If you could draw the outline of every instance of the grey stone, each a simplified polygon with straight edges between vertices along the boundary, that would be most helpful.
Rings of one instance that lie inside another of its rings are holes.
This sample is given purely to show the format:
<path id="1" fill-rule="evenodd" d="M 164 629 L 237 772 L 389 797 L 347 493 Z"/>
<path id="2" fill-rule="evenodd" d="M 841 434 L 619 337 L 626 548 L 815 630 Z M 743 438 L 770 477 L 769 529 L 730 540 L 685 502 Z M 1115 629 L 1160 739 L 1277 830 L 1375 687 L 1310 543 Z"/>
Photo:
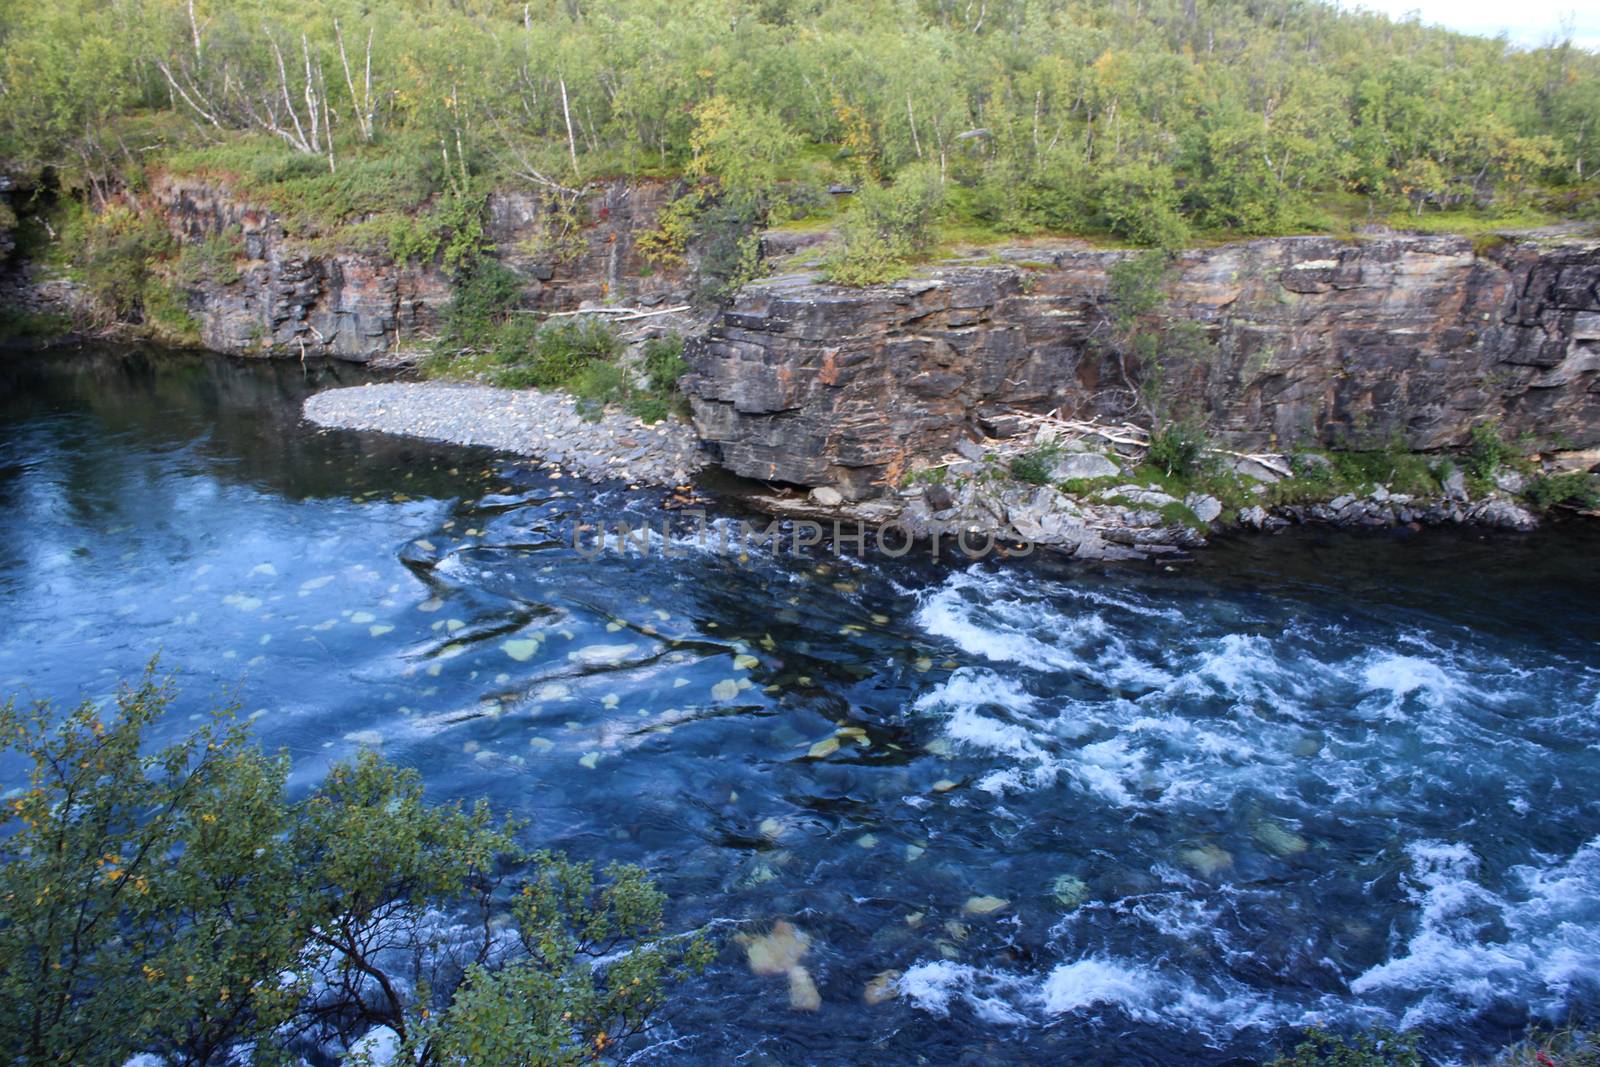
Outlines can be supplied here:
<path id="1" fill-rule="evenodd" d="M 1538 518 L 1525 509 L 1509 501 L 1501 499 L 1490 499 L 1474 507 L 1467 515 L 1468 520 L 1480 524 L 1525 531 L 1535 529 L 1538 525 Z"/>
<path id="2" fill-rule="evenodd" d="M 1496 486 L 1502 491 L 1513 494 L 1520 494 L 1527 487 L 1528 479 L 1520 472 L 1507 468 L 1502 468 L 1495 473 L 1493 480 Z"/>
<path id="3" fill-rule="evenodd" d="M 922 494 L 929 508 L 935 512 L 944 511 L 955 505 L 955 497 L 944 484 L 934 483 L 925 487 Z"/>
<path id="4" fill-rule="evenodd" d="M 844 496 L 838 490 L 831 487 L 822 486 L 814 489 L 809 493 L 811 501 L 822 507 L 839 507 L 844 501 Z"/>
<path id="5" fill-rule="evenodd" d="M 1065 454 L 1056 459 L 1050 470 L 1051 478 L 1056 481 L 1097 479 L 1121 475 L 1121 469 L 1117 464 L 1103 454 L 1091 452 Z"/>
<path id="6" fill-rule="evenodd" d="M 1261 463 L 1247 457 L 1233 457 L 1226 464 L 1230 469 L 1243 476 L 1262 483 L 1272 484 L 1281 480 L 1282 476 Z"/>
<path id="7" fill-rule="evenodd" d="M 1454 501 L 1466 501 L 1469 497 L 1465 474 L 1460 468 L 1452 468 L 1443 480 L 1442 484 L 1444 492 L 1447 498 Z"/>
<path id="8" fill-rule="evenodd" d="M 1159 490 L 1132 484 L 1106 489 L 1098 495 L 1104 500 L 1122 498 L 1136 505 L 1149 508 L 1160 508 L 1177 502 L 1176 498 Z"/>
<path id="9" fill-rule="evenodd" d="M 965 459 L 972 462 L 982 462 L 985 458 L 986 452 L 982 445 L 969 439 L 961 438 L 954 443 L 954 450 Z"/>
<path id="10" fill-rule="evenodd" d="M 1217 519 L 1223 510 L 1221 502 L 1212 496 L 1201 494 L 1191 494 L 1185 498 L 1185 503 L 1200 522 L 1209 524 Z"/>

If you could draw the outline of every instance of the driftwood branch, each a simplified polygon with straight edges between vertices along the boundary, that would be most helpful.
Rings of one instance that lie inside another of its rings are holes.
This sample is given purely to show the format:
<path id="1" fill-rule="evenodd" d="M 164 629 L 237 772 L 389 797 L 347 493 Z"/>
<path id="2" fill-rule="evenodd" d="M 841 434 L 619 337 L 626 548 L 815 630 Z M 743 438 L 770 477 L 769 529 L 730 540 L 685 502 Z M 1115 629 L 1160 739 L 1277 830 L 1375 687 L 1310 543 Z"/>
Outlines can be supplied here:
<path id="1" fill-rule="evenodd" d="M 1114 426 L 1103 425 L 1093 420 L 1088 421 L 1065 419 L 1053 413 L 1040 414 L 1010 409 L 1009 414 L 1026 423 L 1059 430 L 1078 436 L 1095 436 L 1112 443 L 1148 449 L 1150 443 L 1150 432 L 1131 423 Z M 1282 477 L 1292 477 L 1294 472 L 1274 455 L 1242 452 L 1209 446 L 1205 452 L 1251 461 Z"/>
<path id="2" fill-rule="evenodd" d="M 548 313 L 547 318 L 593 315 L 608 315 L 617 316 L 611 322 L 620 323 L 646 318 L 685 312 L 691 310 L 692 305 L 681 305 L 669 308 L 648 310 L 636 308 L 594 308 Z M 517 310 L 523 314 L 542 314 L 533 310 Z"/>

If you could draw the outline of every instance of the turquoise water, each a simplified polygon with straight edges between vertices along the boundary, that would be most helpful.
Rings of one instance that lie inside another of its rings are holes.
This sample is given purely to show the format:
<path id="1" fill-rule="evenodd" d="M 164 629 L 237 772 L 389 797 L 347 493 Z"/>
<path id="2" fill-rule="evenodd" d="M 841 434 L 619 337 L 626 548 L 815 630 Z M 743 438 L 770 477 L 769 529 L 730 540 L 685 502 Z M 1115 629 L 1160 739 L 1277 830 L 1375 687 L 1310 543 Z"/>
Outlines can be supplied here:
<path id="1" fill-rule="evenodd" d="M 685 543 L 682 558 L 582 557 L 572 549 L 573 522 L 659 521 L 661 497 L 564 478 L 488 454 L 304 427 L 298 399 L 355 373 L 321 366 L 256 365 L 149 352 L 89 352 L 0 363 L 0 693 L 101 700 L 157 653 L 183 689 L 166 731 L 178 735 L 222 693 L 235 697 L 265 744 L 289 750 L 303 782 L 365 743 L 423 771 L 436 797 L 484 797 L 527 818 L 539 843 L 650 866 L 673 897 L 673 923 L 761 933 L 781 918 L 806 933 L 820 1010 L 793 1011 L 785 979 L 753 975 L 733 941 L 636 1063 L 1251 1063 L 1306 1023 L 1414 1025 L 1440 1061 L 1471 1059 L 1517 1036 L 1530 1020 L 1592 1019 L 1600 1000 L 1600 536 L 1570 524 L 1529 536 L 1297 534 L 1219 544 L 1185 567 L 1085 567 L 1045 560 L 952 567 L 925 559 L 741 558 Z M 900 972 L 895 999 L 868 1005 L 863 989 L 885 971 Z"/>

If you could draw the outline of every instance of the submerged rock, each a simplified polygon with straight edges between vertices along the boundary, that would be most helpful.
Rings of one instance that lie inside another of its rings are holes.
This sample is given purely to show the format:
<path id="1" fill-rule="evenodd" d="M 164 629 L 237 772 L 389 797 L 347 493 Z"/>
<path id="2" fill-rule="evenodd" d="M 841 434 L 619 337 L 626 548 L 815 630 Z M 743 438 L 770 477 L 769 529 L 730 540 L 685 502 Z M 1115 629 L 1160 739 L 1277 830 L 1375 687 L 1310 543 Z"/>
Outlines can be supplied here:
<path id="1" fill-rule="evenodd" d="M 1282 857 L 1301 853 L 1307 850 L 1308 844 L 1303 837 L 1274 822 L 1263 821 L 1255 825 L 1253 833 L 1254 838 L 1272 852 Z"/>
<path id="2" fill-rule="evenodd" d="M 1229 852 L 1214 844 L 1207 844 L 1196 848 L 1184 850 L 1179 857 L 1182 862 L 1205 877 L 1209 877 L 1232 866 L 1234 861 L 1232 856 Z"/>
<path id="3" fill-rule="evenodd" d="M 771 976 L 785 973 L 796 967 L 809 951 L 811 938 L 786 920 L 777 920 L 769 932 L 763 935 L 742 935 L 748 964 L 752 972 L 758 975 Z"/>
<path id="4" fill-rule="evenodd" d="M 1076 908 L 1088 898 L 1090 888 L 1084 880 L 1069 874 L 1063 874 L 1053 881 L 1051 887 L 1051 895 L 1062 906 L 1069 909 Z"/>
<path id="5" fill-rule="evenodd" d="M 885 970 L 876 975 L 866 983 L 863 993 L 863 1001 L 871 1007 L 899 997 L 898 984 L 902 972 L 898 970 Z"/>
<path id="6" fill-rule="evenodd" d="M 788 971 L 789 987 L 789 1001 L 791 1010 L 813 1012 L 818 1011 L 821 1006 L 820 994 L 808 970 L 802 966 L 795 966 Z"/>
<path id="7" fill-rule="evenodd" d="M 1010 902 L 1005 899 L 990 895 L 969 897 L 962 910 L 965 914 L 982 917 L 996 914 L 1009 906 Z"/>
<path id="8" fill-rule="evenodd" d="M 606 666 L 615 666 L 621 664 L 639 648 L 636 643 L 611 645 L 603 644 L 590 645 L 567 654 L 567 660 L 583 667 Z"/>
<path id="9" fill-rule="evenodd" d="M 789 1003 L 793 1011 L 818 1011 L 821 1005 L 820 994 L 808 970 L 801 965 L 801 960 L 808 954 L 811 942 L 809 936 L 785 920 L 778 920 L 766 935 L 741 935 L 737 938 L 745 947 L 748 965 L 753 973 L 762 976 L 786 975 L 788 979 Z"/>

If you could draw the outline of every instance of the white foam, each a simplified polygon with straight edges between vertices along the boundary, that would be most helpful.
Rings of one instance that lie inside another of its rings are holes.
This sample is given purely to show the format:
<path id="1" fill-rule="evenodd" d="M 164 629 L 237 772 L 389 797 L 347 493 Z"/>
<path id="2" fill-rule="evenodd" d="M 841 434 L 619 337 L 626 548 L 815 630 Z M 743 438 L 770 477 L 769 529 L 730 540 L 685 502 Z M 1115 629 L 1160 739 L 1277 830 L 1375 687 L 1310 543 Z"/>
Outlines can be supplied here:
<path id="1" fill-rule="evenodd" d="M 1205 992 L 1183 977 L 1169 977 L 1153 968 L 1113 957 L 1093 956 L 1057 965 L 1044 976 L 1008 973 L 945 960 L 916 963 L 899 978 L 898 989 L 915 1007 L 944 1018 L 960 1004 L 985 1021 L 1018 1024 L 1048 1025 L 1064 1016 L 1081 1015 L 1096 1017 L 1115 1010 L 1137 1021 L 1178 1027 L 1208 1035 L 1297 1024 L 1305 1018 L 1303 1010 L 1275 1005 L 1270 999 L 1242 988 Z"/>
<path id="2" fill-rule="evenodd" d="M 1054 1015 L 1066 1014 L 1090 1007 L 1110 1004 L 1118 1006 L 1137 1018 L 1154 1019 L 1155 1013 L 1150 1009 L 1157 984 L 1147 972 L 1099 959 L 1089 958 L 1055 967 L 1043 984 L 1040 997 L 1045 1011 Z"/>
<path id="3" fill-rule="evenodd" d="M 1015 1024 L 1027 1021 L 1027 1016 L 1007 1001 L 1007 994 L 1014 996 L 1024 983 L 1018 978 L 946 960 L 915 964 L 906 970 L 897 983 L 898 990 L 918 1008 L 943 1017 L 949 1015 L 953 1000 L 960 1000 L 966 1004 L 982 1019 L 989 1022 Z"/>
<path id="4" fill-rule="evenodd" d="M 1516 998 L 1550 1014 L 1559 1010 L 1579 988 L 1600 993 L 1600 838 L 1580 847 L 1568 861 L 1552 867 L 1520 866 L 1509 872 L 1522 891 L 1510 900 L 1479 884 L 1480 860 L 1465 844 L 1421 840 L 1406 849 L 1412 865 L 1408 890 L 1418 906 L 1415 930 L 1404 944 L 1404 953 L 1370 969 L 1349 983 L 1357 995 L 1385 994 L 1410 1000 L 1402 1022 L 1410 1026 L 1476 1014 L 1502 998 Z"/>

